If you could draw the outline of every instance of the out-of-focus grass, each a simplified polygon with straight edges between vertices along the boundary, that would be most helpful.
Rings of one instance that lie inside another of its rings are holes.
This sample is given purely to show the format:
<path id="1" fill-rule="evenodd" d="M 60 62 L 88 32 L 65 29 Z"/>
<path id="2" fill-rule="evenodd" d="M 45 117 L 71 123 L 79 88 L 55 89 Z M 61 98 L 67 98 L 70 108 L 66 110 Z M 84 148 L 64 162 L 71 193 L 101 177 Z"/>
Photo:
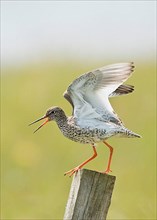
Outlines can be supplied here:
<path id="1" fill-rule="evenodd" d="M 71 179 L 63 176 L 64 172 L 77 165 L 92 154 L 91 146 L 78 144 L 71 141 L 62 136 L 55 123 L 50 123 L 35 134 L 31 133 L 38 125 L 30 127 L 27 126 L 30 122 L 43 115 L 48 107 L 55 105 L 63 107 L 67 114 L 71 115 L 71 107 L 62 96 L 62 94 L 72 80 L 80 74 L 98 66 L 93 64 L 91 68 L 90 67 L 73 64 L 68 64 L 44 65 L 10 69 L 6 70 L 2 77 L 2 138 L 2 176 L 1 180 L 2 186 L 2 219 L 62 219 L 71 183 Z M 113 138 L 108 141 L 114 148 L 114 153 L 112 165 L 113 175 L 116 175 L 117 179 L 112 199 L 112 203 L 108 215 L 108 219 L 155 219 L 155 212 L 156 208 L 155 203 L 156 186 L 155 177 L 156 172 L 155 129 L 156 118 L 155 117 L 155 66 L 150 63 L 146 64 L 136 63 L 136 70 L 132 77 L 129 79 L 128 83 L 135 85 L 135 92 L 128 96 L 112 99 L 113 106 L 124 122 L 127 127 L 143 136 L 143 139 L 131 139 Z M 99 144 L 98 149 L 99 157 L 85 167 L 87 168 L 101 170 L 105 169 L 109 152 L 103 144 Z"/>

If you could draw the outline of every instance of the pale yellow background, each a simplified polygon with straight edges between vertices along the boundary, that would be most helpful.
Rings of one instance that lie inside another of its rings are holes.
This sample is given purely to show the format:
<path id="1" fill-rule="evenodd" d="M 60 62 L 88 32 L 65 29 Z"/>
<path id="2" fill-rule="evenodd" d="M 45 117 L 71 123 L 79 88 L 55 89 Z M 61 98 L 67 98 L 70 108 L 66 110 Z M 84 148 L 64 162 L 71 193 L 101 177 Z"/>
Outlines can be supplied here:
<path id="1" fill-rule="evenodd" d="M 156 206 L 155 202 L 156 188 L 156 150 L 155 146 L 156 124 L 155 113 L 156 109 L 155 34 L 155 1 L 75 1 L 2 1 L 2 15 L 1 19 L 2 31 L 2 39 L 1 58 L 2 64 L 1 75 L 1 119 L 2 123 L 1 130 L 1 190 L 2 194 L 1 201 L 1 219 L 62 219 L 72 179 L 63 176 L 64 172 L 77 165 L 92 154 L 91 146 L 75 143 L 63 137 L 55 123 L 50 123 L 34 135 L 33 131 L 38 125 L 28 127 L 29 123 L 43 115 L 48 107 L 55 105 L 62 107 L 69 116 L 72 112 L 69 104 L 62 96 L 70 82 L 84 72 L 112 63 L 134 61 L 136 67 L 133 76 L 128 80 L 129 84 L 135 85 L 135 92 L 125 97 L 113 98 L 111 101 L 115 110 L 128 128 L 142 135 L 143 139 L 131 139 L 113 138 L 108 141 L 114 148 L 112 167 L 113 173 L 117 178 L 110 209 L 108 215 L 108 219 L 116 220 L 149 219 L 156 219 Z M 99 157 L 85 167 L 96 170 L 105 170 L 109 153 L 102 143 L 97 147 Z"/>

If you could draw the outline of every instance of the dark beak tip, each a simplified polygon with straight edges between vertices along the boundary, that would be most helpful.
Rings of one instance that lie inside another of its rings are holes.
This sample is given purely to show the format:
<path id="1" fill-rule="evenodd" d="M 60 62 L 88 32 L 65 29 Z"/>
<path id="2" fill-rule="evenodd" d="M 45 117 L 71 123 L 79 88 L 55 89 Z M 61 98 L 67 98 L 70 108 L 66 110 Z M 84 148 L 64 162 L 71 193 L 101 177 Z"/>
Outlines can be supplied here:
<path id="1" fill-rule="evenodd" d="M 44 116 L 34 121 L 27 125 L 30 126 L 40 121 L 41 121 L 41 120 L 46 118 L 45 114 Z"/>
<path id="2" fill-rule="evenodd" d="M 46 124 L 49 120 L 48 118 L 47 120 L 42 123 L 33 133 L 35 133 Z M 42 119 L 47 118 L 45 116 L 41 118 L 30 124 L 30 125 L 36 123 L 36 122 L 41 120 Z"/>

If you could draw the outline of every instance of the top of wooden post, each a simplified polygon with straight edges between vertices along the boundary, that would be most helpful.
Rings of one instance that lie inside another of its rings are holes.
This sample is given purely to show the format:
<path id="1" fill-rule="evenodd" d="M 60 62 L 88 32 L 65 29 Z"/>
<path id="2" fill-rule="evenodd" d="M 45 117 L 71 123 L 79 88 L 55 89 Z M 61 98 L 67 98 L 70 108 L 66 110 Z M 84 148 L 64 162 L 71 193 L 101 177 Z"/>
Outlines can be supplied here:
<path id="1" fill-rule="evenodd" d="M 82 169 L 75 174 L 72 183 L 68 200 L 65 212 L 64 219 L 65 220 L 79 220 L 86 219 L 95 220 L 106 219 L 107 213 L 111 202 L 111 198 L 113 190 L 116 177 L 107 174 L 103 174 L 98 172 L 85 169 Z"/>

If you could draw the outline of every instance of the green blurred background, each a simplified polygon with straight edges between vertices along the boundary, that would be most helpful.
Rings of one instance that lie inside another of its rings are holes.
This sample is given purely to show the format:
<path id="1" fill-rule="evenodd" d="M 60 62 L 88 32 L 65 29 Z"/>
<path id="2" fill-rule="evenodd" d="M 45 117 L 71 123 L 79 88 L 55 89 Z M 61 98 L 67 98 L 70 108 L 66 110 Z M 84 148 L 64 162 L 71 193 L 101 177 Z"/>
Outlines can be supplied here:
<path id="1" fill-rule="evenodd" d="M 120 1 L 116 3 L 102 2 L 78 2 L 74 3 L 66 2 L 44 2 L 11 2 L 7 1 L 2 3 L 2 53 L 1 86 L 1 188 L 1 219 L 62 219 L 66 204 L 72 179 L 63 176 L 64 172 L 76 166 L 92 154 L 91 146 L 75 143 L 63 137 L 55 123 L 50 123 L 37 133 L 33 134 L 34 129 L 39 125 L 28 127 L 29 123 L 43 115 L 49 107 L 56 105 L 61 107 L 66 111 L 67 115 L 71 115 L 71 107 L 62 95 L 71 81 L 83 73 L 101 66 L 116 62 L 134 61 L 136 69 L 134 73 L 127 83 L 135 86 L 135 93 L 125 96 L 111 99 L 111 103 L 118 114 L 128 128 L 142 135 L 143 139 L 133 139 L 113 138 L 107 141 L 114 147 L 114 152 L 112 164 L 112 173 L 117 178 L 107 219 L 156 219 L 156 116 L 156 78 L 155 41 L 153 37 L 155 26 L 153 1 L 149 3 L 142 1 L 124 3 Z M 97 146 L 98 157 L 86 166 L 86 168 L 96 170 L 105 170 L 109 153 L 102 143 Z M 127 27 L 129 21 L 130 32 L 125 35 L 123 27 Z M 36 40 L 30 43 L 27 39 L 33 37 L 36 32 Z M 57 30 L 53 25 L 53 31 L 48 30 L 51 23 L 56 24 Z M 62 16 L 61 23 L 57 18 L 59 12 Z M 33 15 L 40 19 L 35 24 Z M 114 36 L 113 30 L 118 31 L 118 37 Z M 72 23 L 78 27 L 74 30 Z M 46 42 L 41 49 L 42 41 Z M 105 32 L 101 32 L 104 24 Z M 142 35 L 135 37 L 137 32 Z M 106 32 L 111 39 L 106 38 Z M 43 38 L 48 35 L 51 39 Z M 135 16 L 132 21 L 132 12 Z M 82 43 L 84 38 L 87 44 Z M 71 34 L 75 39 L 70 39 Z M 114 20 L 111 11 L 115 15 Z M 39 32 L 42 36 L 37 37 Z M 99 34 L 103 35 L 100 40 Z M 43 28 L 48 31 L 44 33 Z"/>

